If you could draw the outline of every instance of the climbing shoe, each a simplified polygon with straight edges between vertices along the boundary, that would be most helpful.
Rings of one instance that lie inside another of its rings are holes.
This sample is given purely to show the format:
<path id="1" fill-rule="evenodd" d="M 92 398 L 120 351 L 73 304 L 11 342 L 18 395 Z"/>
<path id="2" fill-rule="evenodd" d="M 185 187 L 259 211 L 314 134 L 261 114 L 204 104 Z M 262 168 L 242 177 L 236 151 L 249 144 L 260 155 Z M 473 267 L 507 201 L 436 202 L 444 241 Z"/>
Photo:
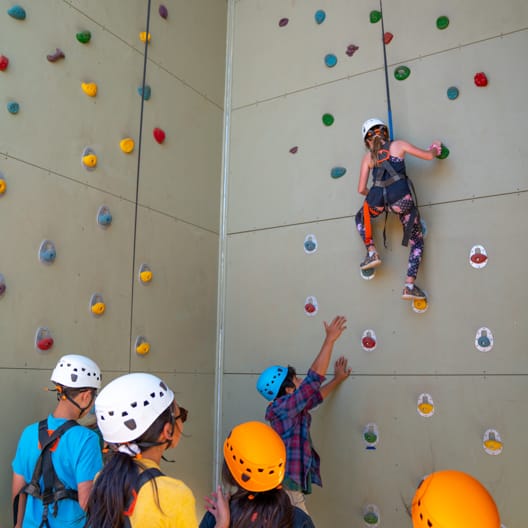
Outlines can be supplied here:
<path id="1" fill-rule="evenodd" d="M 411 289 L 406 285 L 403 290 L 402 295 L 402 299 L 405 300 L 410 300 L 425 299 L 427 298 L 424 292 L 416 285 Z"/>
<path id="2" fill-rule="evenodd" d="M 369 256 L 368 252 L 365 258 L 360 264 L 360 269 L 363 270 L 374 268 L 380 265 L 382 261 L 377 253 L 370 255 Z"/>

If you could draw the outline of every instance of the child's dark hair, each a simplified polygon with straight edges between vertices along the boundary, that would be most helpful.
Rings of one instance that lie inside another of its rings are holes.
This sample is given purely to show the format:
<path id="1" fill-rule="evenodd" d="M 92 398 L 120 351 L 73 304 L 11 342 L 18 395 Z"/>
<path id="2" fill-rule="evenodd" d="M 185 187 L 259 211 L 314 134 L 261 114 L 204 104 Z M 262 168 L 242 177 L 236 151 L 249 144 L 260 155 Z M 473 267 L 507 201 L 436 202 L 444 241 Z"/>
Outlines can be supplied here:
<path id="1" fill-rule="evenodd" d="M 225 483 L 232 487 L 236 487 L 237 491 L 231 495 L 230 504 L 231 528 L 293 528 L 294 518 L 294 508 L 288 495 L 282 488 L 276 488 L 268 491 L 256 493 L 244 489 L 239 486 L 233 478 L 227 466 L 224 461 L 222 472 L 222 477 Z"/>
<path id="2" fill-rule="evenodd" d="M 114 450 L 105 465 L 95 480 L 87 503 L 85 528 L 122 528 L 124 524 L 124 513 L 132 496 L 137 477 L 141 470 L 145 469 L 140 461 L 128 455 Z M 172 403 L 166 410 L 162 412 L 145 433 L 140 436 L 135 442 L 141 449 L 142 444 L 149 446 L 155 445 L 166 423 L 171 423 Z M 149 484 L 153 485 L 157 504 L 160 509 L 155 479 L 152 479 Z"/>
<path id="3" fill-rule="evenodd" d="M 278 391 L 276 398 L 280 398 L 286 394 L 286 389 L 290 388 L 295 389 L 295 385 L 294 380 L 296 376 L 296 371 L 294 367 L 288 365 L 288 372 Z"/>

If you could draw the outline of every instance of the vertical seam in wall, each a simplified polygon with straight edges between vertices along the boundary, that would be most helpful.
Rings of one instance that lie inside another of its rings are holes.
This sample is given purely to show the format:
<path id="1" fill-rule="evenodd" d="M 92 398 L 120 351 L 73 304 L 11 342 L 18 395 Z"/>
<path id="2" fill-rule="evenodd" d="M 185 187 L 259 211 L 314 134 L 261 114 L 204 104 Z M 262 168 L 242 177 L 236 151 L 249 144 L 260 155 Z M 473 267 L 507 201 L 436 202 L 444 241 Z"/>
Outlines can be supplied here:
<path id="1" fill-rule="evenodd" d="M 220 481 L 220 464 L 223 456 L 221 448 L 222 442 L 222 418 L 223 402 L 222 395 L 223 391 L 225 302 L 226 280 L 227 224 L 228 178 L 229 174 L 230 142 L 231 97 L 232 79 L 232 63 L 234 20 L 234 0 L 228 0 L 227 11 L 225 79 L 222 155 L 222 171 L 220 203 L 218 270 L 217 315 L 217 328 L 215 378 L 214 431 L 213 490 Z"/>

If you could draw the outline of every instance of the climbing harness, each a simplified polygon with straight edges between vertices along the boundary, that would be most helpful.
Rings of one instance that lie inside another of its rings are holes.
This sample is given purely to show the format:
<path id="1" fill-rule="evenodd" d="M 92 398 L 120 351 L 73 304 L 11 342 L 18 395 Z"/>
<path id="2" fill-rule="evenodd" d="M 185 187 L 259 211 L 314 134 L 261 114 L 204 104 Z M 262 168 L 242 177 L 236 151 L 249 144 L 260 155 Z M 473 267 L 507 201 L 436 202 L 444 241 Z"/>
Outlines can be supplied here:
<path id="1" fill-rule="evenodd" d="M 133 514 L 136 504 L 138 495 L 141 488 L 147 483 L 153 479 L 164 475 L 159 469 L 155 468 L 151 468 L 145 470 L 137 476 L 131 496 L 127 504 L 126 510 L 124 512 L 124 528 L 131 528 L 130 516 Z"/>

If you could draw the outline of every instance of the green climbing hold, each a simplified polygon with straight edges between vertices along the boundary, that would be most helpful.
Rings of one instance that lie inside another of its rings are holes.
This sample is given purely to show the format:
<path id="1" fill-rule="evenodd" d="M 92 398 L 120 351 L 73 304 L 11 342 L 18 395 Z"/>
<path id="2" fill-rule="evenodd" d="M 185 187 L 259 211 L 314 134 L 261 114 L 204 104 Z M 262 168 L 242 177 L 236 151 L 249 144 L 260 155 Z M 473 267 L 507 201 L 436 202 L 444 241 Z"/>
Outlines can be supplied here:
<path id="1" fill-rule="evenodd" d="M 363 518 L 366 523 L 369 524 L 373 525 L 378 523 L 379 520 L 378 517 L 375 512 L 370 511 L 366 513 Z"/>
<path id="2" fill-rule="evenodd" d="M 79 42 L 85 44 L 91 41 L 91 32 L 87 30 L 85 31 L 83 31 L 76 34 L 76 37 Z"/>
<path id="3" fill-rule="evenodd" d="M 411 70 L 406 66 L 400 66 L 395 69 L 394 74 L 395 78 L 400 81 L 404 80 L 408 78 L 411 72 Z"/>
<path id="4" fill-rule="evenodd" d="M 372 23 L 376 23 L 380 21 L 382 17 L 382 15 L 380 11 L 374 10 L 370 12 L 370 22 Z"/>
<path id="5" fill-rule="evenodd" d="M 331 176 L 333 179 L 337 179 L 343 176 L 346 172 L 346 168 L 337 166 L 331 169 Z"/>
<path id="6" fill-rule="evenodd" d="M 437 28 L 440 30 L 446 29 L 449 25 L 449 18 L 446 16 L 441 16 L 437 18 L 436 23 Z"/>
<path id="7" fill-rule="evenodd" d="M 364 438 L 367 443 L 372 444 L 376 442 L 377 440 L 377 435 L 372 431 L 366 431 L 364 434 Z"/>
<path id="8" fill-rule="evenodd" d="M 450 152 L 448 148 L 444 145 L 442 143 L 441 148 L 441 153 L 436 157 L 439 159 L 445 159 L 449 156 Z"/>
<path id="9" fill-rule="evenodd" d="M 332 114 L 326 113 L 322 116 L 322 121 L 325 126 L 331 126 L 334 122 L 334 118 Z"/>

